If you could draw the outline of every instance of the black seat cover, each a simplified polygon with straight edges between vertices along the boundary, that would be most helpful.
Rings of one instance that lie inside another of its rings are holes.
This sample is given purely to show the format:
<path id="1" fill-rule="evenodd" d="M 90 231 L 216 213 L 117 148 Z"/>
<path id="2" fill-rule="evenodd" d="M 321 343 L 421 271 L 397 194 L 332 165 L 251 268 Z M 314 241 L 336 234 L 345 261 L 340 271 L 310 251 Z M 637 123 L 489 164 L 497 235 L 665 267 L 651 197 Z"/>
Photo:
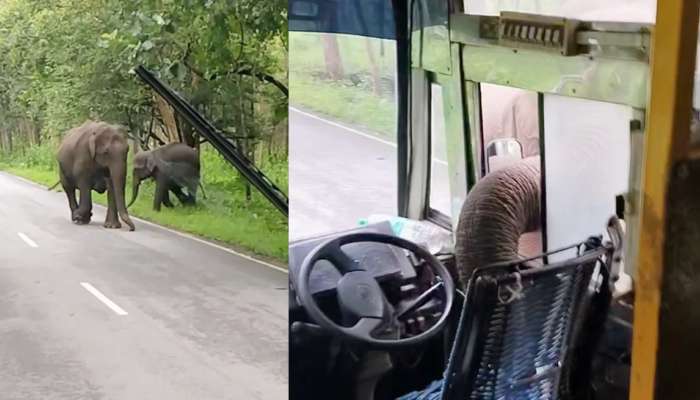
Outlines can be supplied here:
<path id="1" fill-rule="evenodd" d="M 543 400 L 580 397 L 589 385 L 591 358 L 600 333 L 610 299 L 610 289 L 608 283 L 608 264 L 612 246 L 602 244 L 598 238 L 593 238 L 580 246 L 578 255 L 573 259 L 536 268 L 528 268 L 529 263 L 523 261 L 477 269 L 470 280 L 455 342 L 442 386 L 442 399 L 451 400 L 479 399 Z"/>

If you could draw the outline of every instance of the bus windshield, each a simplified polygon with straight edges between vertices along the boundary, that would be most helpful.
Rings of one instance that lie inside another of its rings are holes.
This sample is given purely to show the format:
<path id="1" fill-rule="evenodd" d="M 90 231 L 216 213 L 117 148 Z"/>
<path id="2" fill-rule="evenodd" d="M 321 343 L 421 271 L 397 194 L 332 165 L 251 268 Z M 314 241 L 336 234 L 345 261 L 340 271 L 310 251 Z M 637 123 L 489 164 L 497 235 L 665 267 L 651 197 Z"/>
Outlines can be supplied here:
<path id="1" fill-rule="evenodd" d="M 290 52 L 289 68 L 291 92 L 290 107 L 290 177 L 293 202 L 290 206 L 290 240 L 298 239 L 356 227 L 361 220 L 376 215 L 397 215 L 397 161 L 396 140 L 397 118 L 396 83 L 396 45 L 394 40 L 335 33 L 289 32 Z"/>

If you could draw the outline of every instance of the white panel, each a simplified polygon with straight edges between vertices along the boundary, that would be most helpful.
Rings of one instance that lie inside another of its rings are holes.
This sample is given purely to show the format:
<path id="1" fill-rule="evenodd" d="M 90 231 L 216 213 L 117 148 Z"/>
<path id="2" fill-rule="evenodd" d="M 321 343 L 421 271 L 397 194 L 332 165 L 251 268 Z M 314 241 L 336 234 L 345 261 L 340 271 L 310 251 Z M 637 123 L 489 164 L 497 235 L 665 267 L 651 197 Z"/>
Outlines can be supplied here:
<path id="1" fill-rule="evenodd" d="M 626 106 L 551 95 L 544 95 L 544 110 L 545 172 L 547 219 L 547 249 L 551 250 L 575 243 L 593 235 L 604 234 L 608 218 L 615 214 L 615 197 L 627 191 L 628 185 L 630 150 L 630 121 L 632 117 L 632 109 Z"/>

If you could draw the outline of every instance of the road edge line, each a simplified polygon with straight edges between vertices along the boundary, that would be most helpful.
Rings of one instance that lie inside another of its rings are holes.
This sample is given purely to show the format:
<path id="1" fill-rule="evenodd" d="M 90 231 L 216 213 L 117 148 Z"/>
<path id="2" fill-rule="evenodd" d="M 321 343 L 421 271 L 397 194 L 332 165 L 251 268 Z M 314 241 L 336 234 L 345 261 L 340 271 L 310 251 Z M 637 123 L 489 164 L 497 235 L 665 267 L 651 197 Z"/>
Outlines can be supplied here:
<path id="1" fill-rule="evenodd" d="M 280 267 L 270 263 L 251 256 L 217 244 L 204 239 L 200 238 L 188 233 L 178 231 L 168 227 L 130 215 L 131 218 L 141 223 L 155 227 L 185 238 L 207 245 L 237 256 L 244 259 L 254 262 L 286 274 L 289 273 L 288 269 Z M 47 189 L 47 187 L 43 185 L 6 171 L 0 171 L 19 180 L 42 189 Z M 93 203 L 93 207 L 100 208 L 104 210 L 108 208 L 98 203 Z"/>
<path id="2" fill-rule="evenodd" d="M 325 123 L 348 131 L 369 139 L 374 140 L 389 146 L 396 148 L 397 144 L 380 138 L 375 135 L 369 134 L 336 122 L 313 114 L 302 110 L 295 107 L 289 106 L 288 109 L 308 117 Z M 446 161 L 436 158 L 433 161 L 446 166 L 448 165 Z"/>
<path id="3" fill-rule="evenodd" d="M 231 249 L 198 237 L 188 233 L 178 231 L 165 226 L 130 215 L 132 219 L 144 224 L 158 228 L 179 236 L 207 245 L 251 261 L 255 262 L 272 269 L 288 274 L 288 269 L 283 268 L 240 252 Z M 107 208 L 103 206 L 98 204 L 101 208 Z"/>
<path id="4" fill-rule="evenodd" d="M 48 186 L 44 186 L 44 185 L 37 182 L 32 181 L 26 178 L 13 174 L 9 172 L 0 170 L 0 173 L 3 173 L 33 186 L 46 190 L 48 189 Z"/>
<path id="5" fill-rule="evenodd" d="M 358 130 L 336 122 L 329 120 L 307 112 L 291 106 L 289 106 L 289 110 L 296 112 L 303 115 L 323 122 L 330 125 L 335 126 L 348 131 L 364 137 L 370 139 L 377 141 L 389 146 L 393 147 L 397 147 L 397 144 L 380 138 L 374 135 L 362 132 Z"/>

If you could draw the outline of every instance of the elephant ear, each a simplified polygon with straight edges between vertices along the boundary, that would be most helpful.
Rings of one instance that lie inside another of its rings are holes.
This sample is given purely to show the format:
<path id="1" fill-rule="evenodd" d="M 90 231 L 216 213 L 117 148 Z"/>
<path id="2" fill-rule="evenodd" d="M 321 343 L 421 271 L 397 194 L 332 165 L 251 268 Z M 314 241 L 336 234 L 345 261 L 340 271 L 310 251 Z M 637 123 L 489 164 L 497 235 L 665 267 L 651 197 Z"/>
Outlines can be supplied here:
<path id="1" fill-rule="evenodd" d="M 89 139 L 89 149 L 91 158 L 94 159 L 99 155 L 103 155 L 109 153 L 109 142 L 105 136 L 106 135 L 101 135 L 96 132 L 92 132 Z"/>

